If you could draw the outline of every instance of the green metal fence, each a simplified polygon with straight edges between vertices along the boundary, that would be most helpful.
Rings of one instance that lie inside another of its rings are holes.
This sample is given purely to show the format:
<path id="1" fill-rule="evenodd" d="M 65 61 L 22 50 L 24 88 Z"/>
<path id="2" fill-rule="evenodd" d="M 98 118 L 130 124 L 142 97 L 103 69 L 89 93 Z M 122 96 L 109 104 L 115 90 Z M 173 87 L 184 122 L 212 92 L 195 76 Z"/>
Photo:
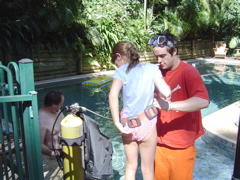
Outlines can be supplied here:
<path id="1" fill-rule="evenodd" d="M 6 179 L 33 180 L 43 180 L 43 175 L 42 158 L 40 142 L 40 136 L 38 118 L 37 92 L 35 90 L 34 84 L 33 61 L 29 59 L 23 59 L 18 62 L 19 63 L 11 62 L 5 67 L 0 61 L 0 118 L 1 122 L 0 129 L 0 161 L 2 168 L 0 166 L 0 178 Z"/>

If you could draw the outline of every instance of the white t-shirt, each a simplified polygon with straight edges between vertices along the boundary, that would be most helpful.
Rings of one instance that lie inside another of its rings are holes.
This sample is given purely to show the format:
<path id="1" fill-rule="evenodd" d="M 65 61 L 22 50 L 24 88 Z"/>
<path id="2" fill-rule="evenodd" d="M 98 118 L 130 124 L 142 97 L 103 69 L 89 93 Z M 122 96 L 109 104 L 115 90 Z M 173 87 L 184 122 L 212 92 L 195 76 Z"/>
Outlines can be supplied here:
<path id="1" fill-rule="evenodd" d="M 126 70 L 129 64 L 125 64 L 119 67 L 115 72 L 113 78 L 116 78 L 122 81 L 123 85 L 122 89 L 123 107 L 123 112 L 122 116 L 125 117 L 133 116 L 142 113 L 147 106 L 152 104 L 154 95 L 154 91 L 155 87 L 154 82 L 156 78 L 158 78 L 162 77 L 162 75 L 157 65 L 152 64 L 148 63 L 139 63 L 127 73 L 126 74 Z"/>

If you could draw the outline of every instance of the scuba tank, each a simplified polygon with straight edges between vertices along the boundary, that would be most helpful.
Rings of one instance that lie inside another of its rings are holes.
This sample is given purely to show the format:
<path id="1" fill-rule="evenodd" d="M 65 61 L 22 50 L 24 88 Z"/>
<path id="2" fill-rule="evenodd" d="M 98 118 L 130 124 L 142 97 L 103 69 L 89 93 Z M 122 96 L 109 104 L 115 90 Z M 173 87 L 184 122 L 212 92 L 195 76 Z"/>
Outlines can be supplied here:
<path id="1" fill-rule="evenodd" d="M 70 112 L 61 122 L 61 133 L 60 142 L 62 145 L 63 154 L 61 157 L 57 156 L 57 159 L 60 169 L 62 169 L 64 173 L 64 179 L 79 180 L 86 178 L 102 179 L 106 179 L 113 178 L 114 176 L 112 164 L 112 159 L 113 149 L 111 139 L 103 134 L 100 130 L 97 122 L 82 112 L 79 112 L 80 107 L 84 111 L 88 111 L 106 119 L 111 120 L 92 111 L 84 107 L 79 106 L 78 103 L 76 103 L 70 106 L 63 108 Z"/>

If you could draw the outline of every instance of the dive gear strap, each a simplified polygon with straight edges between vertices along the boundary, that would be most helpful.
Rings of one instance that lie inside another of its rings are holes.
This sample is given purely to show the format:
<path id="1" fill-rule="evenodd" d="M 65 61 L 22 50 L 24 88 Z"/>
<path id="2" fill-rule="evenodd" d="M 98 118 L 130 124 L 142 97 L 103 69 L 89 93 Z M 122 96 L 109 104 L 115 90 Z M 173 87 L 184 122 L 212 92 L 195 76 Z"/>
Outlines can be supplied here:
<path id="1" fill-rule="evenodd" d="M 141 121 L 145 120 L 146 119 L 151 120 L 155 118 L 157 116 L 158 112 L 155 106 L 151 105 L 150 105 L 145 108 L 144 112 L 140 113 L 139 115 L 127 117 L 128 118 L 122 118 L 120 115 L 120 121 L 123 126 L 127 125 L 125 124 L 127 123 L 130 128 L 133 128 L 141 126 Z"/>

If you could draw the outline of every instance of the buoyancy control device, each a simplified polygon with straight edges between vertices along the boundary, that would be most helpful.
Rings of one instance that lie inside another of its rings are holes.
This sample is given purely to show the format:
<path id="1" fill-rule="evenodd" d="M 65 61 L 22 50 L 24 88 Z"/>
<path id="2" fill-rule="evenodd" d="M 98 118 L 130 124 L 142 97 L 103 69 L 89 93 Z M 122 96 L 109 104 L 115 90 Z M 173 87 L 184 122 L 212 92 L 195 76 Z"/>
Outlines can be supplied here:
<path id="1" fill-rule="evenodd" d="M 85 175 L 90 175 L 90 177 L 97 179 L 106 179 L 113 178 L 112 157 L 113 151 L 112 144 L 110 138 L 106 136 L 99 130 L 99 126 L 97 122 L 88 116 L 81 112 L 80 116 L 84 121 L 85 146 L 85 151 L 84 155 L 85 163 L 85 170 L 87 174 Z"/>

